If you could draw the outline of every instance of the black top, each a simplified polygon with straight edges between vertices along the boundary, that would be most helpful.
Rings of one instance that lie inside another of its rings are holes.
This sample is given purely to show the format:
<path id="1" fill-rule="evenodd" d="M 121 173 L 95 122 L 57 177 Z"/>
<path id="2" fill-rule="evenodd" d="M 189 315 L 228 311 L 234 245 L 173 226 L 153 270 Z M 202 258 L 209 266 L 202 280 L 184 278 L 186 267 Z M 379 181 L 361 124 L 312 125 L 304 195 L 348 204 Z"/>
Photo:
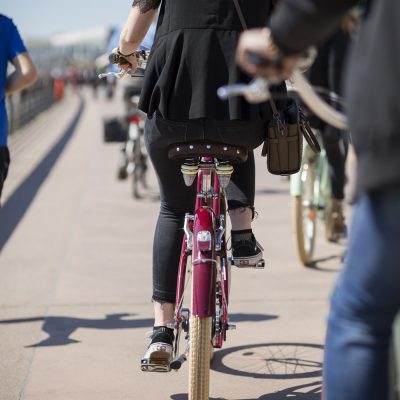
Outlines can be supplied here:
<path id="1" fill-rule="evenodd" d="M 249 82 L 250 78 L 240 71 L 235 62 L 236 47 L 242 27 L 234 5 L 233 0 L 164 0 L 161 5 L 157 29 L 155 39 L 147 66 L 139 108 L 150 115 L 156 112 L 163 118 L 171 120 L 185 120 L 199 118 L 207 118 L 219 120 L 240 120 L 269 119 L 272 113 L 268 104 L 250 105 L 242 98 L 234 98 L 227 101 L 220 100 L 216 93 L 218 88 L 229 83 Z M 248 27 L 261 27 L 266 25 L 272 9 L 271 0 L 239 0 Z"/>
<path id="2" fill-rule="evenodd" d="M 353 141 L 358 158 L 358 189 L 365 191 L 373 190 L 381 187 L 400 183 L 400 104 L 399 90 L 400 52 L 400 0 L 387 0 L 383 1 L 369 0 L 367 14 L 360 28 L 355 46 L 350 58 L 346 89 L 346 97 Z M 314 42 L 316 38 L 325 38 L 339 22 L 342 14 L 350 7 L 356 4 L 358 0 L 337 0 L 333 1 L 317 0 L 282 0 L 271 22 L 272 36 L 278 45 L 292 52 L 302 50 Z"/>

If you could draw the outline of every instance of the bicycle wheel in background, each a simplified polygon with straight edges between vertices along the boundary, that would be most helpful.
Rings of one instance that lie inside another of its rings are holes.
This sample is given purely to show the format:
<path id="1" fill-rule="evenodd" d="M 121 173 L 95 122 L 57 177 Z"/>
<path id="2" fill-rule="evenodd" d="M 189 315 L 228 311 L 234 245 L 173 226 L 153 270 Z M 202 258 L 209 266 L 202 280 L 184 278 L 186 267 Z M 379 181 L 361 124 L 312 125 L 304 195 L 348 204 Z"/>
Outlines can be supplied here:
<path id="1" fill-rule="evenodd" d="M 300 195 L 293 196 L 293 207 L 296 242 L 298 254 L 303 265 L 308 266 L 312 263 L 315 244 L 317 212 L 318 210 L 314 200 L 314 186 L 316 182 L 316 175 L 315 163 L 304 163 L 298 177 L 301 179 L 302 190 Z"/>
<path id="2" fill-rule="evenodd" d="M 144 168 L 142 164 L 142 158 L 140 138 L 139 136 L 134 140 L 133 153 L 133 162 L 132 185 L 132 191 L 133 197 L 137 199 L 142 198 L 139 190 L 139 185 L 142 179 L 142 175 L 144 174 Z"/>
<path id="3" fill-rule="evenodd" d="M 189 363 L 189 400 L 208 400 L 209 398 L 210 361 L 211 349 L 211 317 L 202 317 L 192 316 L 190 320 L 190 340 Z"/>

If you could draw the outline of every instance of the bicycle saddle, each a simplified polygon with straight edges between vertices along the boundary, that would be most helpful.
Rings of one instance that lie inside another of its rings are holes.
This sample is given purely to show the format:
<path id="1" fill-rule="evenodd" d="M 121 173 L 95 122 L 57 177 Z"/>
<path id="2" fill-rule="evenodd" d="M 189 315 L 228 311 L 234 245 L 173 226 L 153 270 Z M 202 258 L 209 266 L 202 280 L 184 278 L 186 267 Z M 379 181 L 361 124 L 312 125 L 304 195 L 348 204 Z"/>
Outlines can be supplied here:
<path id="1" fill-rule="evenodd" d="M 236 162 L 237 163 L 246 161 L 248 157 L 248 149 L 242 146 L 239 146 L 216 142 L 210 142 L 191 142 L 175 143 L 169 146 L 168 151 L 168 157 L 171 159 L 181 159 L 205 156 L 209 156 L 226 161 Z"/>

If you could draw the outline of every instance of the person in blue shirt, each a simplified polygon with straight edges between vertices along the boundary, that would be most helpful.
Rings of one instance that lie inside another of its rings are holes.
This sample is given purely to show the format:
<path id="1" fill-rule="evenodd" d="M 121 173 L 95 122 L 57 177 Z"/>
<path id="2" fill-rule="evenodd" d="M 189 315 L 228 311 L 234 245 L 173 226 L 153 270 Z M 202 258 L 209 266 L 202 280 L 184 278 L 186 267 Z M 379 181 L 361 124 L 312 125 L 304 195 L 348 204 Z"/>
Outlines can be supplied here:
<path id="1" fill-rule="evenodd" d="M 7 176 L 10 159 L 7 143 L 8 131 L 8 122 L 6 108 L 6 95 L 10 95 L 23 89 L 29 86 L 35 82 L 37 78 L 37 71 L 29 55 L 17 28 L 11 19 L 5 16 L 0 14 L 0 115 L 0 197 L 4 183 Z M 10 61 L 16 69 L 7 77 L 7 68 Z"/>

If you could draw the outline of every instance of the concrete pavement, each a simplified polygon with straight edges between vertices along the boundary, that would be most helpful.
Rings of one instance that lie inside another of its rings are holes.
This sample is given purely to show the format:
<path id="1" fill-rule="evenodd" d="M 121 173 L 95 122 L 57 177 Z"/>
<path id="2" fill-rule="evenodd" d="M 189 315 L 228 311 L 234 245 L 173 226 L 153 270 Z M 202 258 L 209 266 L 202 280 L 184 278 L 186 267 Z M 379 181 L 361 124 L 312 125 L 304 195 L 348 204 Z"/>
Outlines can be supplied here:
<path id="1" fill-rule="evenodd" d="M 65 101 L 43 115 L 12 141 L 13 160 L 0 217 L 0 400 L 67 400 L 186 399 L 187 366 L 177 373 L 155 374 L 140 372 L 139 361 L 147 344 L 144 334 L 152 327 L 151 282 L 151 254 L 153 230 L 159 207 L 153 196 L 137 202 L 131 196 L 129 183 L 115 180 L 119 145 L 102 142 L 102 117 L 123 111 L 120 97 L 109 103 L 101 94 L 94 100 L 89 91 L 82 91 L 82 100 L 72 92 Z M 259 215 L 254 224 L 255 235 L 264 246 L 267 266 L 264 271 L 234 270 L 230 310 L 238 330 L 230 332 L 224 348 L 216 352 L 211 375 L 210 399 L 241 400 L 277 400 L 289 398 L 315 400 L 320 398 L 322 353 L 329 294 L 340 267 L 340 257 L 345 247 L 326 243 L 321 236 L 317 243 L 318 263 L 315 269 L 302 268 L 296 257 L 291 220 L 291 208 L 288 181 L 266 174 L 265 159 L 257 158 L 257 207 Z M 156 190 L 155 177 L 150 177 L 151 194 Z"/>

